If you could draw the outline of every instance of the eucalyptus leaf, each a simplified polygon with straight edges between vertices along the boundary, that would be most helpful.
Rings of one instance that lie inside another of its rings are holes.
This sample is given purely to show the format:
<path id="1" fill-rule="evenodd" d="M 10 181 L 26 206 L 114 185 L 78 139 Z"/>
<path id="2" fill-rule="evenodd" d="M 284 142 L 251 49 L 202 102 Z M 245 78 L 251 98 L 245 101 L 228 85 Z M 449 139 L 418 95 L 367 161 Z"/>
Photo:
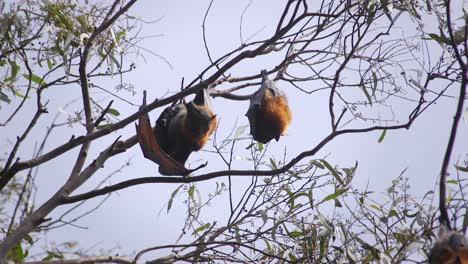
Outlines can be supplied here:
<path id="1" fill-rule="evenodd" d="M 238 139 L 243 133 L 247 127 L 248 126 L 243 125 L 245 126 L 241 126 L 237 128 L 234 135 L 234 139 Z"/>
<path id="2" fill-rule="evenodd" d="M 107 113 L 108 113 L 114 116 L 119 116 L 120 114 L 121 113 L 117 110 L 112 108 L 109 108 Z"/>
<path id="3" fill-rule="evenodd" d="M 204 230 L 205 230 L 211 226 L 211 224 L 209 223 L 205 223 L 207 224 L 202 225 L 194 230 L 192 234 L 193 235 L 195 235 Z"/>
<path id="4" fill-rule="evenodd" d="M 34 74 L 29 75 L 27 74 L 23 74 L 23 77 L 26 78 L 26 79 L 31 81 L 42 86 L 47 85 L 47 83 L 40 77 Z"/>
<path id="5" fill-rule="evenodd" d="M 387 129 L 384 129 L 379 137 L 378 142 L 379 143 L 381 143 L 384 139 L 386 135 L 387 131 Z"/>

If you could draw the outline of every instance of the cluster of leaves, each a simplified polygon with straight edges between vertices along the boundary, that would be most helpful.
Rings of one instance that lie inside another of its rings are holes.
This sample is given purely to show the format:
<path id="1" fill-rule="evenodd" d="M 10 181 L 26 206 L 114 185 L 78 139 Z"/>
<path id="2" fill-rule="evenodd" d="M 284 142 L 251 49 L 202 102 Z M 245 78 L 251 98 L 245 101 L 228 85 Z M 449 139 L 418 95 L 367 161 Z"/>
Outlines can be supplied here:
<path id="1" fill-rule="evenodd" d="M 11 103 L 13 98 L 24 100 L 31 97 L 30 92 L 33 87 L 38 92 L 55 85 L 66 85 L 78 82 L 78 68 L 81 50 L 95 29 L 94 27 L 102 21 L 109 7 L 102 7 L 98 4 L 80 4 L 77 0 L 57 1 L 33 1 L 12 2 L 8 4 L 1 2 L 0 19 L 0 67 L 2 74 L 0 78 L 0 103 Z M 93 52 L 90 56 L 95 64 L 90 72 L 90 77 L 97 76 L 104 77 L 127 72 L 135 68 L 134 63 L 129 63 L 128 69 L 123 69 L 123 56 L 134 44 L 127 34 L 135 26 L 131 23 L 119 24 L 118 20 L 111 29 L 100 35 L 93 42 Z M 117 86 L 131 91 L 128 84 L 121 84 Z M 104 109 L 95 102 L 97 112 Z M 119 111 L 115 110 L 107 113 L 117 116 Z"/>
<path id="2" fill-rule="evenodd" d="M 352 187 L 352 180 L 357 170 L 357 163 L 352 167 L 338 169 L 325 160 L 311 160 L 307 168 L 296 167 L 286 174 L 272 177 L 262 181 L 252 176 L 251 184 L 231 213 L 227 226 L 216 222 L 206 222 L 205 217 L 197 215 L 197 225 L 192 225 L 192 234 L 198 237 L 197 241 L 204 241 L 211 245 L 230 245 L 226 247 L 206 247 L 199 251 L 201 259 L 214 261 L 229 257 L 234 260 L 241 256 L 245 259 L 256 262 L 276 260 L 280 263 L 298 262 L 317 263 L 393 263 L 407 260 L 418 261 L 425 257 L 436 237 L 435 232 L 439 226 L 435 223 L 437 208 L 434 204 L 434 191 L 429 191 L 421 198 L 414 197 L 404 172 L 394 180 L 385 193 L 377 193 L 367 190 L 361 191 Z M 460 207 L 460 199 L 466 191 L 466 185 L 457 185 L 460 189 L 454 193 L 449 207 L 453 209 Z M 199 213 L 202 208 L 187 211 L 189 215 Z M 454 179 L 450 181 L 458 184 L 464 180 Z"/>
<path id="3" fill-rule="evenodd" d="M 79 66 L 83 49 L 98 24 L 105 20 L 105 16 L 111 7 L 100 3 L 83 3 L 77 0 L 53 1 L 29 0 L 27 1 L 0 1 L 0 109 L 3 114 L 0 126 L 5 126 L 25 108 L 26 100 L 37 105 L 37 112 L 33 119 L 24 122 L 29 126 L 13 147 L 12 153 L 1 153 L 7 157 L 0 160 L 0 172 L 4 172 L 4 167 L 8 167 L 12 164 L 14 156 L 22 141 L 26 139 L 30 130 L 35 126 L 39 116 L 47 112 L 47 100 L 43 98 L 42 92 L 51 87 L 80 84 Z M 134 25 L 133 19 L 125 16 L 114 22 L 111 28 L 96 37 L 91 48 L 89 77 L 96 79 L 129 72 L 135 68 L 134 63 L 128 61 L 128 69 L 122 69 L 123 56 L 135 45 L 131 36 L 127 36 L 127 32 L 131 31 Z M 21 221 L 27 218 L 35 209 L 34 199 L 36 191 L 35 182 L 37 167 L 12 179 L 6 187 L 0 189 L 0 234 L 2 238 L 16 229 Z M 78 100 L 71 100 L 65 107 L 61 107 L 47 130 L 46 135 L 33 151 L 35 157 L 41 155 L 51 132 L 56 128 L 65 125 L 81 124 L 84 116 L 82 107 L 70 106 Z M 24 238 L 9 251 L 8 258 L 20 262 L 28 259 L 30 247 L 34 247 L 36 234 L 32 233 Z M 111 108 L 106 109 L 92 99 L 93 109 L 96 115 L 106 113 L 108 122 L 121 114 L 118 110 Z M 58 247 L 46 251 L 44 260 L 59 259 L 64 258 L 64 252 L 59 252 Z M 66 121 L 61 124 L 56 118 L 61 114 L 67 115 Z M 124 84 L 120 90 L 133 91 L 132 85 Z M 69 115 L 66 108 L 74 108 Z M 28 120 L 28 114 L 21 117 Z M 5 115 L 13 109 L 12 114 Z"/>

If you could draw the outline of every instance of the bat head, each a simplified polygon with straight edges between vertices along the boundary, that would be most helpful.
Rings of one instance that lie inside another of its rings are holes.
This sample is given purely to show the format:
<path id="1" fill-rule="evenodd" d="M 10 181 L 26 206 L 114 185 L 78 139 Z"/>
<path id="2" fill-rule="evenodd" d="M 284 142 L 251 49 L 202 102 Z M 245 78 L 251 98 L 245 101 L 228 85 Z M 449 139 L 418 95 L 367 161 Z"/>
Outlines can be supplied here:
<path id="1" fill-rule="evenodd" d="M 467 263 L 463 261 L 468 261 L 468 259 L 465 259 L 465 254 L 460 255 L 459 252 L 465 252 L 468 248 L 468 241 L 466 237 L 462 234 L 458 232 L 454 231 L 450 231 L 442 224 L 439 232 L 439 236 L 438 240 L 434 245 L 431 250 L 429 254 L 429 264 L 450 263 L 457 263 L 456 259 L 461 257 L 464 260 L 460 263 Z"/>
<path id="2" fill-rule="evenodd" d="M 211 110 L 211 99 L 209 93 L 207 89 L 200 89 L 196 94 L 196 95 L 192 103 L 198 106 L 208 106 Z"/>
<path id="3" fill-rule="evenodd" d="M 201 89 L 196 95 L 193 101 L 186 104 L 187 114 L 187 119 L 190 124 L 191 129 L 196 131 L 193 131 L 195 135 L 201 135 L 205 133 L 210 129 L 212 122 L 216 122 L 216 116 L 212 112 L 211 104 L 211 100 L 207 89 Z"/>
<path id="4" fill-rule="evenodd" d="M 280 90 L 276 87 L 275 82 L 271 80 L 268 78 L 268 74 L 266 70 L 262 70 L 261 72 L 262 78 L 262 83 L 260 89 L 258 90 L 259 94 L 259 95 L 263 96 L 267 90 L 270 90 L 275 97 L 278 96 L 283 95 Z"/>

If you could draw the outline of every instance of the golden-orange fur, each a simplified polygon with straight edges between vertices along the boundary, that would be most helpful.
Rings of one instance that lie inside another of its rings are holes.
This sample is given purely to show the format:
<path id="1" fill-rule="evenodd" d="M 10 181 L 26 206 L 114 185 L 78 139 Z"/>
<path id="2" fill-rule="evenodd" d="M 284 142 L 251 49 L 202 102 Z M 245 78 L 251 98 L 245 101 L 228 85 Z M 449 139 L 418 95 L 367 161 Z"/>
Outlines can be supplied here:
<path id="1" fill-rule="evenodd" d="M 439 239 L 434 245 L 431 250 L 429 254 L 429 264 L 468 264 L 468 241 L 464 235 L 455 231 L 447 231 L 443 226 L 439 233 Z"/>
<path id="2" fill-rule="evenodd" d="M 196 96 L 191 102 L 187 103 L 183 101 L 166 108 L 161 114 L 156 123 L 154 131 L 155 137 L 160 146 L 160 151 L 183 167 L 190 154 L 195 151 L 199 151 L 207 142 L 210 135 L 213 134 L 217 126 L 217 121 L 216 116 L 212 111 L 209 94 L 205 88 L 197 92 Z M 161 171 L 161 165 L 159 162 L 161 174 L 167 173 L 165 169 Z"/>
<path id="3" fill-rule="evenodd" d="M 280 134 L 280 135 L 284 135 L 286 133 L 292 118 L 291 112 L 288 105 L 287 100 L 284 96 L 279 96 L 275 98 L 271 91 L 267 90 L 265 94 L 264 100 L 262 106 L 263 111 L 264 109 L 264 118 L 270 122 L 275 123 Z"/>
<path id="4" fill-rule="evenodd" d="M 253 117 L 251 121 L 254 120 L 254 125 L 251 124 L 253 138 L 259 142 L 264 143 L 268 143 L 272 139 L 279 140 L 280 137 L 286 133 L 292 118 L 291 112 L 288 105 L 287 100 L 283 95 L 278 96 L 274 96 L 271 90 L 266 90 L 261 104 L 258 108 L 252 108 L 254 109 L 252 113 Z"/>
<path id="5" fill-rule="evenodd" d="M 442 250 L 441 254 L 434 256 L 433 257 L 430 262 L 432 264 L 468 264 L 468 249 L 464 248 L 461 248 L 454 250 L 448 247 Z"/>
<path id="6" fill-rule="evenodd" d="M 161 126 L 165 123 L 164 119 L 171 110 L 169 107 L 162 114 L 163 118 L 159 118 L 155 129 L 153 131 L 148 114 L 141 116 L 138 121 L 139 124 L 136 124 L 137 137 L 144 156 L 159 165 L 159 170 L 162 175 L 182 175 L 184 176 L 190 174 L 190 173 L 206 166 L 206 163 L 199 166 L 194 169 L 186 169 L 183 164 L 191 151 L 176 151 L 174 157 L 172 156 L 163 149 L 163 147 L 167 147 L 166 126 L 163 130 Z M 144 108 L 146 105 L 146 90 L 143 93 L 143 103 L 140 109 Z M 159 126 L 159 132 L 158 129 L 158 124 Z"/>
<path id="7" fill-rule="evenodd" d="M 268 74 L 266 70 L 261 70 L 262 80 L 261 87 L 254 93 L 250 97 L 250 105 L 246 114 L 250 124 L 250 131 L 253 139 L 264 144 L 274 139 L 278 141 L 280 137 L 286 133 L 292 118 L 292 114 L 289 108 L 287 99 L 284 93 L 276 87 L 275 83 L 268 78 Z"/>

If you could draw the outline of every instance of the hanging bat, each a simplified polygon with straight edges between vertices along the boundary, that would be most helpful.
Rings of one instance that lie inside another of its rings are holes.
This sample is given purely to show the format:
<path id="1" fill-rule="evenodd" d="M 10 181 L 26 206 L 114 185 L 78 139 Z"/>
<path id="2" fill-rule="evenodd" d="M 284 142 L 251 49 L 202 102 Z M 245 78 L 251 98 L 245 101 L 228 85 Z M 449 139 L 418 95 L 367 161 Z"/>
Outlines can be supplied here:
<path id="1" fill-rule="evenodd" d="M 151 128 L 150 121 L 148 115 L 142 116 L 139 120 L 139 126 L 137 126 L 137 134 L 144 156 L 159 165 L 159 172 L 163 175 L 181 175 L 185 176 L 201 168 L 205 167 L 207 163 L 201 165 L 194 169 L 186 169 L 184 165 L 192 151 L 198 151 L 205 145 L 209 137 L 215 130 L 217 126 L 217 119 L 212 110 L 209 94 L 206 89 L 202 89 L 196 95 L 194 100 L 188 103 L 184 101 L 180 102 L 165 109 L 156 122 L 155 130 Z M 143 108 L 146 104 L 146 93 L 144 93 Z"/>
<path id="2" fill-rule="evenodd" d="M 262 82 L 261 86 L 250 98 L 250 105 L 246 115 L 248 117 L 250 125 L 250 130 L 254 140 L 265 144 L 274 138 L 277 142 L 280 137 L 285 134 L 291 121 L 292 117 L 285 94 L 275 86 L 274 82 L 268 78 L 266 70 L 262 70 Z"/>
<path id="3" fill-rule="evenodd" d="M 429 264 L 468 264 L 468 240 L 464 235 L 459 233 L 455 231 L 447 231 L 446 227 L 442 227 L 439 235 L 439 239 L 434 245 L 430 252 L 429 257 Z"/>

